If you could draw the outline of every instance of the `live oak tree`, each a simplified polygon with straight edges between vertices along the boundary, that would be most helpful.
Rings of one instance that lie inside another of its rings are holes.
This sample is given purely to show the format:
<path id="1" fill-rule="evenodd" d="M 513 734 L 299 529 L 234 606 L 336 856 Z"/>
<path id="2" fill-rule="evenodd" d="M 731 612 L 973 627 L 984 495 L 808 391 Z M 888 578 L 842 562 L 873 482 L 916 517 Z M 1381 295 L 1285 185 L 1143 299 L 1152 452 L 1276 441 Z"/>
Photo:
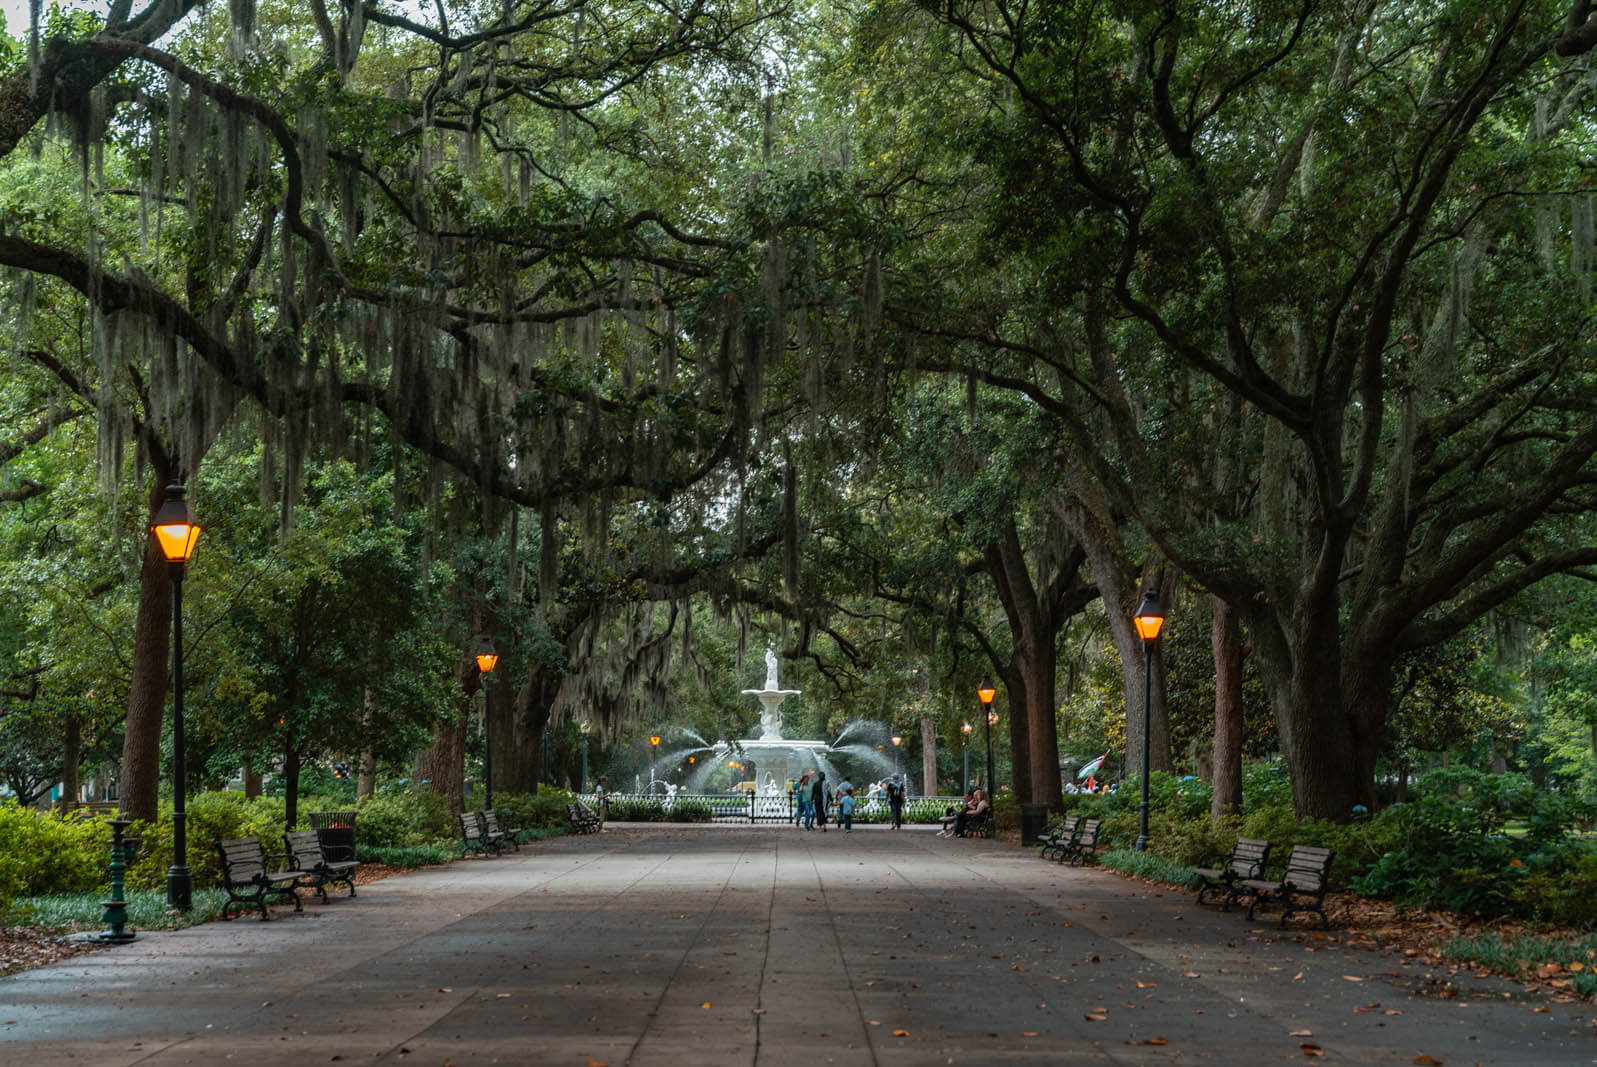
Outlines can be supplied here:
<path id="1" fill-rule="evenodd" d="M 1593 505 L 1593 345 L 1583 296 L 1591 284 L 1592 223 L 1581 163 L 1587 133 L 1589 12 L 1585 6 L 1456 4 L 1434 11 L 1377 3 L 1218 8 L 1162 3 L 1113 12 L 1091 5 L 1030 6 L 996 2 L 925 9 L 990 103 L 969 143 L 992 191 L 989 226 L 1013 251 L 1002 263 L 1004 303 L 970 301 L 927 259 L 885 265 L 901 307 L 887 313 L 922 330 L 982 340 L 981 380 L 1019 392 L 1061 423 L 1078 464 L 1119 512 L 1141 524 L 1167 558 L 1238 612 L 1272 702 L 1300 813 L 1337 819 L 1373 801 L 1374 769 L 1399 656 L 1447 640 L 1494 606 L 1545 577 L 1591 564 L 1597 549 L 1573 521 Z"/>

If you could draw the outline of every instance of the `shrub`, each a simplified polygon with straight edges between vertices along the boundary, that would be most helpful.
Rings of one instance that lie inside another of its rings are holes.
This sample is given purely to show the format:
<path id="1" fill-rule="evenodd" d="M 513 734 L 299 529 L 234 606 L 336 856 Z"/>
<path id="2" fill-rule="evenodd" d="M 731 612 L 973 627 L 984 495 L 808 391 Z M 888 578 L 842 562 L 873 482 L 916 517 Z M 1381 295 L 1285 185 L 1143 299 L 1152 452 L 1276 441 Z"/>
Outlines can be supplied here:
<path id="1" fill-rule="evenodd" d="M 259 836 L 267 852 L 282 852 L 285 809 L 283 798 L 266 796 L 248 799 L 238 791 L 217 791 L 196 794 L 186 800 L 186 821 L 187 861 L 194 887 L 208 887 L 218 884 L 220 873 L 215 840 Z M 170 801 L 162 801 L 156 822 L 135 822 L 128 832 L 141 840 L 139 857 L 126 875 L 128 885 L 149 890 L 164 887 L 173 858 L 172 813 Z"/>
<path id="2" fill-rule="evenodd" d="M 8 907 L 14 897 L 59 892 L 89 892 L 109 881 L 109 825 L 97 819 L 83 819 L 22 807 L 13 798 L 0 802 L 0 905 Z"/>
<path id="3" fill-rule="evenodd" d="M 537 829 L 564 829 L 569 827 L 567 806 L 572 800 L 572 794 L 563 790 L 545 788 L 536 793 L 524 793 L 495 795 L 495 810 L 507 813 L 511 824 L 528 830 Z"/>
<path id="4" fill-rule="evenodd" d="M 444 797 L 431 792 L 387 792 L 368 797 L 358 808 L 356 828 L 357 847 L 402 848 L 453 841 L 458 835 L 458 829 Z"/>

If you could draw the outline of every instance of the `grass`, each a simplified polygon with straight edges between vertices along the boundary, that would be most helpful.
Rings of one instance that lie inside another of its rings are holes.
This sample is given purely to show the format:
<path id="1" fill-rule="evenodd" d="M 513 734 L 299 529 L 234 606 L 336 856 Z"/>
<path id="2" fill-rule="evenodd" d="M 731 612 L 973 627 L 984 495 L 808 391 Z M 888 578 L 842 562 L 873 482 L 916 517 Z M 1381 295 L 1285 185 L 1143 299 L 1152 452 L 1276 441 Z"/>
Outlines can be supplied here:
<path id="1" fill-rule="evenodd" d="M 1570 937 L 1519 935 L 1506 937 L 1492 932 L 1472 937 L 1454 939 L 1442 948 L 1443 957 L 1479 966 L 1518 977 L 1541 977 L 1538 972 L 1549 964 L 1556 964 L 1572 982 L 1575 991 L 1586 996 L 1597 995 L 1597 935 Z"/>
<path id="2" fill-rule="evenodd" d="M 6 924 L 65 931 L 106 926 L 102 919 L 105 893 L 82 893 L 18 898 L 4 920 Z M 218 916 L 228 896 L 221 889 L 195 889 L 192 895 L 193 909 L 186 913 L 168 910 L 164 890 L 129 891 L 126 895 L 128 920 L 137 929 L 178 929 L 206 922 Z"/>

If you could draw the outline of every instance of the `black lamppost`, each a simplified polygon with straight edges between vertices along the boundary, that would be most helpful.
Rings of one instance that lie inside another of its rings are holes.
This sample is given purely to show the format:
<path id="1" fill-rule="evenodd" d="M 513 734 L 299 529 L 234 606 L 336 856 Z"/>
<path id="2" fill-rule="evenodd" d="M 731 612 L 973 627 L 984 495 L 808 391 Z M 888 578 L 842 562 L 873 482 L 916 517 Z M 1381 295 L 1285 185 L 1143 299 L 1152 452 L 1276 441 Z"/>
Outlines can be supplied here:
<path id="1" fill-rule="evenodd" d="M 974 727 L 967 721 L 961 728 L 962 738 L 963 772 L 961 796 L 968 795 L 970 791 L 969 764 L 969 742 Z"/>
<path id="2" fill-rule="evenodd" d="M 169 869 L 167 883 L 168 906 L 176 910 L 189 911 L 192 906 L 192 879 L 187 863 L 183 701 L 182 581 L 200 529 L 185 498 L 186 488 L 178 482 L 166 486 L 166 497 L 151 523 L 150 528 L 168 564 L 173 590 L 173 861 Z"/>
<path id="3" fill-rule="evenodd" d="M 587 791 L 588 767 L 588 746 L 591 723 L 585 719 L 580 721 L 578 727 L 582 740 L 582 751 L 581 782 L 579 793 L 585 795 Z"/>
<path id="4" fill-rule="evenodd" d="M 1142 640 L 1145 654 L 1144 689 L 1144 703 L 1142 721 L 1141 784 L 1139 818 L 1139 834 L 1134 847 L 1137 852 L 1145 851 L 1148 843 L 1150 757 L 1151 689 L 1151 655 L 1154 644 L 1160 634 L 1165 618 L 1155 590 L 1145 590 L 1142 602 L 1134 618 L 1135 627 Z"/>
<path id="5" fill-rule="evenodd" d="M 486 676 L 481 681 L 484 700 L 484 744 L 485 810 L 493 811 L 491 758 L 492 747 L 490 703 Z M 483 676 L 490 675 L 497 665 L 498 655 L 488 634 L 484 634 L 480 636 L 475 657 L 479 670 Z"/>
<path id="6" fill-rule="evenodd" d="M 977 690 L 983 708 L 986 725 L 986 753 L 987 763 L 985 788 L 990 801 L 994 796 L 994 753 L 992 737 L 992 727 L 997 721 L 997 713 L 990 707 L 997 692 L 989 676 L 985 676 Z"/>

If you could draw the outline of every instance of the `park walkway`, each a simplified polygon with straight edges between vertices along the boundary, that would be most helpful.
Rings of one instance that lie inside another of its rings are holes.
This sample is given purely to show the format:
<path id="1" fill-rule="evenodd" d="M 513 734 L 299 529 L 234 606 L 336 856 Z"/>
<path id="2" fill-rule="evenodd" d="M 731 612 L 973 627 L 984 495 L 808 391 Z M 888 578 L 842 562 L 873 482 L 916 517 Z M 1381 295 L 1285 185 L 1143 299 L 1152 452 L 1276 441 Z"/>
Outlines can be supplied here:
<path id="1" fill-rule="evenodd" d="M 1597 1062 L 1591 1006 L 1548 1003 L 1499 981 L 1465 979 L 1441 997 L 1439 979 L 1394 953 L 1348 948 L 1331 938 L 1267 938 L 1275 925 L 1192 905 L 1192 895 L 1157 889 L 1103 871 L 1066 869 L 1006 843 L 941 839 L 926 830 L 805 833 L 788 828 L 636 827 L 539 843 L 499 858 L 461 862 L 363 886 L 357 899 L 187 930 L 142 935 L 136 943 L 0 979 L 0 1063 L 22 1067 L 58 1065 L 501 1064 L 647 1065 L 1336 1063 L 1581 1064 Z"/>

